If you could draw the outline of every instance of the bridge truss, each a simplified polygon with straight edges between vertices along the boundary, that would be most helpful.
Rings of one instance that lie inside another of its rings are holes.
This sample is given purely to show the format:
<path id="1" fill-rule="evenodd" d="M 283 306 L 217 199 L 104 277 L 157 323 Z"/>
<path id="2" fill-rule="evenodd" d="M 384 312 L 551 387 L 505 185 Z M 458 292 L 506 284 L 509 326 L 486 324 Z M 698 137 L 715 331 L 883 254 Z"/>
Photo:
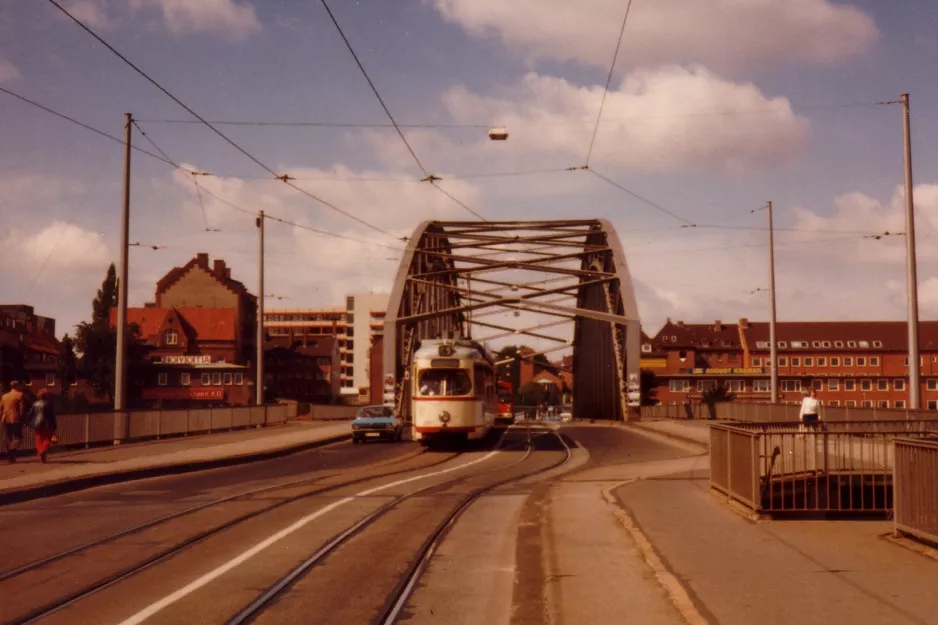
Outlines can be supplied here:
<path id="1" fill-rule="evenodd" d="M 637 307 L 625 257 L 614 229 L 606 219 L 482 222 L 423 222 L 413 233 L 400 264 L 386 313 L 383 346 L 383 369 L 387 404 L 392 398 L 398 412 L 410 421 L 410 369 L 414 352 L 422 339 L 463 337 L 489 343 L 494 351 L 500 343 L 532 342 L 541 348 L 531 355 L 572 352 L 573 412 L 579 418 L 623 420 L 638 413 L 641 329 Z"/>

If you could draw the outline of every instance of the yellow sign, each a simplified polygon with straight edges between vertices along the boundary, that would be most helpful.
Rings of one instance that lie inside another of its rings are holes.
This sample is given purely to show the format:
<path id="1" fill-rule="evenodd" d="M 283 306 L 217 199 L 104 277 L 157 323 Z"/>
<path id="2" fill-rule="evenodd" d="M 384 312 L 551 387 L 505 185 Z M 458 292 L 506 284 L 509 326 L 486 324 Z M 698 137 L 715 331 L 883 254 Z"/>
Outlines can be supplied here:
<path id="1" fill-rule="evenodd" d="M 640 367 L 648 369 L 665 368 L 667 367 L 667 359 L 654 359 L 646 358 L 640 360 Z"/>
<path id="2" fill-rule="evenodd" d="M 765 375 L 765 369 L 756 367 L 750 367 L 748 368 L 698 368 L 692 369 L 691 373 L 697 375 Z"/>

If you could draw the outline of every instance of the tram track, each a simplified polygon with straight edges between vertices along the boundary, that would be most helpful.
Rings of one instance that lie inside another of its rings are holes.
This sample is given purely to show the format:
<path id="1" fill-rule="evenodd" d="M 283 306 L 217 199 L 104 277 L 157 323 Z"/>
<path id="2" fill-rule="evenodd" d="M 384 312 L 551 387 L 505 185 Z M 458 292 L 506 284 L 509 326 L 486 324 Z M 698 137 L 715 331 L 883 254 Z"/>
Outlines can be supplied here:
<path id="1" fill-rule="evenodd" d="M 268 608 L 290 591 L 294 584 L 351 539 L 359 535 L 405 502 L 421 495 L 428 495 L 435 491 L 444 492 L 456 486 L 492 473 L 501 472 L 517 467 L 529 460 L 534 450 L 529 429 L 527 435 L 525 456 L 510 465 L 468 475 L 461 476 L 413 490 L 395 498 L 334 536 L 307 558 L 280 578 L 228 621 L 226 625 L 245 625 L 254 621 Z M 570 447 L 558 432 L 549 432 L 560 441 L 565 453 L 563 458 L 544 467 L 518 475 L 514 475 L 473 489 L 459 500 L 431 530 L 405 568 L 404 573 L 385 600 L 379 611 L 379 617 L 372 622 L 388 625 L 396 622 L 437 548 L 447 536 L 450 530 L 466 510 L 483 496 L 497 488 L 555 470 L 571 459 Z"/>
<path id="2" fill-rule="evenodd" d="M 101 591 L 138 574 L 212 537 L 246 522 L 301 500 L 386 477 L 424 470 L 442 465 L 461 456 L 463 452 L 456 452 L 430 464 L 363 476 L 318 488 L 279 500 L 272 504 L 240 515 L 172 544 L 165 549 L 121 569 L 101 579 L 94 581 L 38 607 L 8 622 L 18 625 L 38 622 Z M 31 571 L 39 570 L 71 556 L 76 555 L 118 540 L 219 505 L 260 494 L 268 494 L 275 491 L 307 484 L 316 484 L 334 477 L 339 473 L 332 473 L 328 475 L 301 479 L 249 490 L 201 504 L 109 535 L 91 542 L 61 551 L 4 573 L 1 581 L 15 579 Z M 411 456 L 380 464 L 384 466 L 415 459 L 428 452 L 422 450 Z M 369 469 L 364 467 L 357 472 Z"/>

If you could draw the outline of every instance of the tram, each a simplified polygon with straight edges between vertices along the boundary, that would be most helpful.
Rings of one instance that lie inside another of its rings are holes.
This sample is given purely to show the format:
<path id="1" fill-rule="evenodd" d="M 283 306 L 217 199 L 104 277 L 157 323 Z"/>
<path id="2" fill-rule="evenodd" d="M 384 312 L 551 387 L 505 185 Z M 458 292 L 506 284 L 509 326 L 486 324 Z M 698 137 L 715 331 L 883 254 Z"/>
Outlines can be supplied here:
<path id="1" fill-rule="evenodd" d="M 514 409 L 513 404 L 514 394 L 512 384 L 505 380 L 497 380 L 497 392 L 498 408 L 496 421 L 509 424 L 514 423 Z"/>
<path id="2" fill-rule="evenodd" d="M 441 443 L 453 443 L 484 438 L 491 429 L 498 411 L 494 360 L 490 352 L 477 341 L 460 339 L 440 339 L 436 340 L 423 340 L 414 355 L 411 379 L 413 386 L 412 391 L 413 439 L 425 446 Z"/>

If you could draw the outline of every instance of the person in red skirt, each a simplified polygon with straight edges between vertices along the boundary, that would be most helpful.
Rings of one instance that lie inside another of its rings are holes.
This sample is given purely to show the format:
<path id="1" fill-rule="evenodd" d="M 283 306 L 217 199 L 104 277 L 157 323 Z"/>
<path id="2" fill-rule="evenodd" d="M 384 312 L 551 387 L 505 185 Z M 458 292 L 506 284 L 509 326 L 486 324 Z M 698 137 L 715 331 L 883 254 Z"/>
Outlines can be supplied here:
<path id="1" fill-rule="evenodd" d="M 35 444 L 37 455 L 44 464 L 47 460 L 47 454 L 56 432 L 57 426 L 53 403 L 47 389 L 41 389 L 38 394 L 37 401 L 31 406 L 27 422 L 34 431 L 35 435 Z"/>

